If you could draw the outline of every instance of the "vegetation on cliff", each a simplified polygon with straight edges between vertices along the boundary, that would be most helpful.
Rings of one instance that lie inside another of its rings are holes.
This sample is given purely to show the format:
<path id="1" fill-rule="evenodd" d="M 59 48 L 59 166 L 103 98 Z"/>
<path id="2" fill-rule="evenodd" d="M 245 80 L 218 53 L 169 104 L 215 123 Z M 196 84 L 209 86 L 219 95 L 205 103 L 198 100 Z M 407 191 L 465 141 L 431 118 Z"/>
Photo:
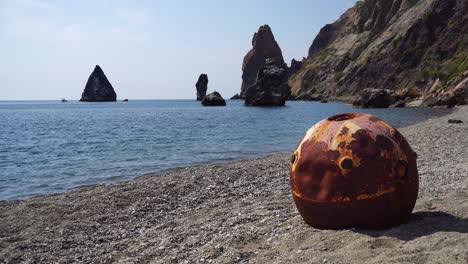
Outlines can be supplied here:
<path id="1" fill-rule="evenodd" d="M 468 77 L 468 2 L 461 0 L 366 0 L 359 1 L 336 21 L 323 27 L 311 45 L 308 56 L 299 70 L 288 79 L 294 98 L 332 98 L 340 100 L 352 100 L 365 88 L 374 88 L 394 90 L 413 89 L 419 92 L 422 99 L 449 93 L 461 82 Z M 436 80 L 438 84 L 437 89 L 432 89 Z"/>

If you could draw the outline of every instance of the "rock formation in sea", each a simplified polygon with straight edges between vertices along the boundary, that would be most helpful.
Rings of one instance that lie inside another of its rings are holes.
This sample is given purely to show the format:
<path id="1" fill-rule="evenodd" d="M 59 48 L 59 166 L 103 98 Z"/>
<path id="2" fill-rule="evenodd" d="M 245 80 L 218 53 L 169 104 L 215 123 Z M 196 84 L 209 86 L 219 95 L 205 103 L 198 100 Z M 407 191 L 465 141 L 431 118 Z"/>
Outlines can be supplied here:
<path id="1" fill-rule="evenodd" d="M 229 99 L 231 100 L 239 100 L 243 98 L 238 94 L 236 94 Z"/>
<path id="2" fill-rule="evenodd" d="M 95 68 L 89 77 L 84 90 L 81 97 L 80 101 L 89 102 L 99 102 L 112 101 L 116 101 L 116 94 L 114 89 L 99 65 L 96 65 Z"/>
<path id="3" fill-rule="evenodd" d="M 272 31 L 268 25 L 262 25 L 258 30 L 253 36 L 252 41 L 252 49 L 245 55 L 242 66 L 242 83 L 240 96 L 244 98 L 246 89 L 255 83 L 257 76 L 258 71 L 263 67 L 266 59 L 273 59 L 279 68 L 285 68 L 287 67 L 284 61 L 281 50 L 273 35 Z"/>
<path id="4" fill-rule="evenodd" d="M 198 79 L 195 86 L 196 86 L 197 94 L 197 101 L 201 101 L 206 95 L 208 84 L 208 78 L 207 74 L 201 74 Z"/>
<path id="5" fill-rule="evenodd" d="M 318 98 L 351 101 L 357 97 L 363 89 L 369 88 L 388 89 L 394 91 L 405 89 L 416 89 L 421 96 L 420 100 L 424 100 L 427 105 L 465 104 L 466 90 L 461 92 L 455 88 L 464 80 L 460 78 L 468 69 L 468 13 L 468 1 L 457 0 L 359 0 L 336 21 L 323 27 L 310 46 L 308 56 L 299 70 L 291 75 L 288 81 L 292 89 L 294 99 Z M 457 96 L 458 99 L 449 99 L 451 95 Z"/>
<path id="6" fill-rule="evenodd" d="M 201 103 L 204 106 L 224 106 L 227 104 L 221 95 L 221 94 L 215 91 L 209 94 L 204 97 Z"/>
<path id="7" fill-rule="evenodd" d="M 245 105 L 250 106 L 284 106 L 286 101 L 291 94 L 291 90 L 287 82 L 288 73 L 286 68 L 277 67 L 278 63 L 272 59 L 267 59 L 264 66 L 259 69 L 255 83 L 247 88 L 246 89 L 244 94 L 245 100 Z"/>

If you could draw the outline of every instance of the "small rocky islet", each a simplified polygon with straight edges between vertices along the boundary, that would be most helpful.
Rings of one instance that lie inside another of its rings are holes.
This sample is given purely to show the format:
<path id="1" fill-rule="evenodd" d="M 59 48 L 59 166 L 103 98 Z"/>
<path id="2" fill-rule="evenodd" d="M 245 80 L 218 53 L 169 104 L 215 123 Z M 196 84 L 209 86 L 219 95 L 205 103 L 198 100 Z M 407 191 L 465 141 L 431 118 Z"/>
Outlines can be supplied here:
<path id="1" fill-rule="evenodd" d="M 245 99 L 245 106 L 284 106 L 286 101 L 291 96 L 291 90 L 287 82 L 288 78 L 290 74 L 290 70 L 284 61 L 281 50 L 273 35 L 271 28 L 267 25 L 262 25 L 254 34 L 252 40 L 252 48 L 244 57 L 242 68 L 242 82 L 240 94 L 237 94 L 230 98 L 233 100 L 240 99 Z M 219 93 L 212 93 L 210 98 L 203 99 L 202 105 L 225 105 L 224 100 Z M 197 100 L 200 100 L 201 91 L 206 93 L 207 86 L 199 84 L 206 84 L 200 81 L 205 75 L 201 74 L 196 84 L 197 92 Z M 294 60 L 295 71 L 301 63 Z M 218 101 L 221 103 L 212 103 Z"/>
<path id="2" fill-rule="evenodd" d="M 93 71 L 89 77 L 84 90 L 81 97 L 80 101 L 85 102 L 112 102 L 116 101 L 117 96 L 115 91 L 113 87 L 107 78 L 102 69 L 99 65 L 96 65 Z"/>
<path id="3" fill-rule="evenodd" d="M 201 102 L 203 106 L 225 106 L 226 104 L 225 100 L 223 98 L 219 92 L 214 91 L 214 92 L 211 93 L 205 96 Z"/>
<path id="4" fill-rule="evenodd" d="M 252 48 L 244 57 L 242 68 L 242 83 L 240 97 L 245 98 L 245 106 L 284 106 L 286 101 L 291 94 L 291 89 L 287 83 L 288 75 L 288 68 L 283 58 L 281 50 L 275 39 L 270 27 L 267 25 L 262 25 L 254 35 L 252 39 Z"/>
<path id="5" fill-rule="evenodd" d="M 267 25 L 262 25 L 254 34 L 252 40 L 252 48 L 248 51 L 243 60 L 242 67 L 242 82 L 240 94 L 241 98 L 245 98 L 245 94 L 248 88 L 254 85 L 257 81 L 258 74 L 262 67 L 264 67 L 266 60 L 274 61 L 277 67 L 283 69 L 287 67 L 287 66 L 284 62 L 283 56 L 280 48 L 274 37 L 270 27 Z"/>
<path id="6" fill-rule="evenodd" d="M 203 73 L 199 77 L 195 85 L 196 89 L 197 99 L 197 101 L 201 101 L 202 106 L 226 106 L 226 102 L 225 101 L 219 92 L 215 91 L 209 94 L 206 94 L 208 89 L 208 75 Z"/>

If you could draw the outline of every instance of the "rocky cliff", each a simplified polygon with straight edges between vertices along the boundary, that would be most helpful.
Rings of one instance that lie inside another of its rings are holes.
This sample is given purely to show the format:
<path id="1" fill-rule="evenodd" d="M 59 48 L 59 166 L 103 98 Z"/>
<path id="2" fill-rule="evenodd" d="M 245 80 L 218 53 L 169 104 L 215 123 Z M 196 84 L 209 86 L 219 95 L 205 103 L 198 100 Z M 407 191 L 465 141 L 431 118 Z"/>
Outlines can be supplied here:
<path id="1" fill-rule="evenodd" d="M 365 0 L 359 1 L 336 21 L 323 27 L 318 34 L 310 47 L 308 56 L 298 71 L 290 76 L 288 82 L 292 88 L 293 96 L 298 99 L 319 98 L 328 98 L 348 101 L 354 99 L 365 88 L 388 89 L 394 91 L 413 89 L 426 101 L 435 102 L 427 99 L 451 94 L 458 84 L 466 79 L 468 67 L 468 1 L 464 0 Z"/>
<path id="2" fill-rule="evenodd" d="M 81 97 L 80 101 L 92 102 L 116 101 L 116 94 L 111 84 L 105 75 L 103 71 L 99 65 L 96 65 L 95 68 L 89 77 L 84 90 Z"/>
<path id="3" fill-rule="evenodd" d="M 252 39 L 252 49 L 245 55 L 242 66 L 242 83 L 240 96 L 243 98 L 246 96 L 244 94 L 247 88 L 255 84 L 258 72 L 265 64 L 265 59 L 271 59 L 275 61 L 277 67 L 283 68 L 287 68 L 283 58 L 281 50 L 273 35 L 271 30 L 268 25 L 262 25 L 254 35 Z"/>

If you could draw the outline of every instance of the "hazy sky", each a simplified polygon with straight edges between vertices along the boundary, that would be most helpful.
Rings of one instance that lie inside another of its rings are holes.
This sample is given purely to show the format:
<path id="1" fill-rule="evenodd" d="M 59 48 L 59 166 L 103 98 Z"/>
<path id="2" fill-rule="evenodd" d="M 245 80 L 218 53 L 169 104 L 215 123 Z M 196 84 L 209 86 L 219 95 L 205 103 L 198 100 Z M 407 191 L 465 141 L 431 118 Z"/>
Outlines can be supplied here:
<path id="1" fill-rule="evenodd" d="M 244 55 L 251 47 L 252 36 L 261 24 L 269 24 L 288 64 L 292 58 L 300 59 L 307 55 L 308 48 L 321 27 L 336 20 L 343 12 L 354 4 L 355 0 L 321 0 L 275 1 L 269 0 L 201 1 L 132 1 L 96 0 L 64 1 L 29 0 L 0 0 L 0 100 L 45 99 L 79 99 L 88 77 L 96 64 L 100 65 L 113 85 L 119 99 L 184 99 L 195 98 L 195 83 L 200 73 L 207 73 L 209 78 L 208 93 L 217 89 L 226 99 L 239 92 L 241 83 L 241 66 Z"/>

